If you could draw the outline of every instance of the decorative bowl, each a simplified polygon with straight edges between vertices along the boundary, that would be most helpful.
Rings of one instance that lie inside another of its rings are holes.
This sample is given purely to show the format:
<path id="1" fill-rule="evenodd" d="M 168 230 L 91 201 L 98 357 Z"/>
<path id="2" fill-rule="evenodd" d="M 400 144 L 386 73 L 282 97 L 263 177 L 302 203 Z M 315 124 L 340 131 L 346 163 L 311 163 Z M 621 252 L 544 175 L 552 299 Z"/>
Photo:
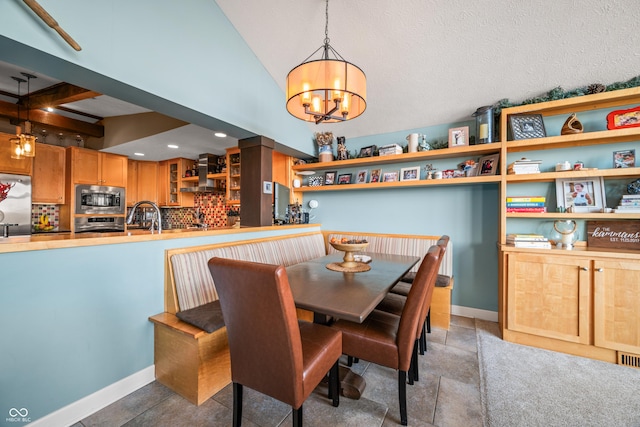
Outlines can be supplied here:
<path id="1" fill-rule="evenodd" d="M 340 265 L 345 268 L 351 268 L 357 266 L 358 264 L 355 260 L 353 254 L 355 252 L 364 250 L 368 246 L 369 242 L 355 243 L 345 243 L 329 242 L 336 250 L 345 252 L 344 256 L 343 261 Z"/>

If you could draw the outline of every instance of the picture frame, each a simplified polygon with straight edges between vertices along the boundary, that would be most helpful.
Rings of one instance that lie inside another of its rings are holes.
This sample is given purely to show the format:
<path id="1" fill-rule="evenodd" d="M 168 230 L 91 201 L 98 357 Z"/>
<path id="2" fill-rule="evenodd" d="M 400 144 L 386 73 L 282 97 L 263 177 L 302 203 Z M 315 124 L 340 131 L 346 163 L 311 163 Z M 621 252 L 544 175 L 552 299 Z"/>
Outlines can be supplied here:
<path id="1" fill-rule="evenodd" d="M 351 182 L 352 174 L 350 173 L 346 173 L 344 174 L 340 174 L 338 177 L 337 185 L 338 184 L 339 185 L 350 184 Z"/>
<path id="2" fill-rule="evenodd" d="M 498 169 L 499 163 L 499 153 L 490 155 L 484 156 L 479 159 L 477 169 L 476 176 L 492 175 L 496 175 Z"/>
<path id="3" fill-rule="evenodd" d="M 369 183 L 376 183 L 380 182 L 381 176 L 381 170 L 379 169 L 373 169 L 370 174 L 369 177 Z"/>
<path id="4" fill-rule="evenodd" d="M 357 172 L 356 176 L 355 181 L 356 184 L 360 184 L 367 183 L 368 171 L 369 170 L 365 169 Z"/>
<path id="5" fill-rule="evenodd" d="M 370 145 L 372 146 L 362 147 L 360 150 L 358 157 L 360 158 L 367 157 L 371 157 L 373 156 L 376 149 L 376 145 Z"/>
<path id="6" fill-rule="evenodd" d="M 611 130 L 616 129 L 628 128 L 632 127 L 636 127 L 640 126 L 640 106 L 628 109 L 617 110 L 610 112 L 607 116 L 607 129 Z"/>
<path id="7" fill-rule="evenodd" d="M 420 179 L 420 169 L 419 165 L 414 167 L 404 168 L 401 169 L 400 174 L 400 181 L 415 181 Z"/>
<path id="8" fill-rule="evenodd" d="M 624 168 L 635 167 L 635 149 L 628 150 L 613 151 L 613 168 Z"/>
<path id="9" fill-rule="evenodd" d="M 562 211 L 576 213 L 599 212 L 603 211 L 606 202 L 605 195 L 604 179 L 601 177 L 585 177 L 583 178 L 568 178 L 556 179 L 556 185 L 557 207 Z"/>
<path id="10" fill-rule="evenodd" d="M 519 140 L 546 137 L 546 131 L 544 125 L 543 119 L 541 114 L 520 114 L 518 115 L 510 115 L 509 120 L 510 128 L 513 140 Z"/>
<path id="11" fill-rule="evenodd" d="M 324 185 L 333 185 L 336 183 L 337 171 L 326 171 L 324 175 Z"/>
<path id="12" fill-rule="evenodd" d="M 450 128 L 449 131 L 448 144 L 449 148 L 457 147 L 462 146 L 469 146 L 469 126 L 464 126 L 466 127 Z"/>
<path id="13" fill-rule="evenodd" d="M 392 172 L 385 172 L 383 175 L 383 181 L 381 182 L 394 182 L 398 181 L 398 172 L 396 171 Z"/>

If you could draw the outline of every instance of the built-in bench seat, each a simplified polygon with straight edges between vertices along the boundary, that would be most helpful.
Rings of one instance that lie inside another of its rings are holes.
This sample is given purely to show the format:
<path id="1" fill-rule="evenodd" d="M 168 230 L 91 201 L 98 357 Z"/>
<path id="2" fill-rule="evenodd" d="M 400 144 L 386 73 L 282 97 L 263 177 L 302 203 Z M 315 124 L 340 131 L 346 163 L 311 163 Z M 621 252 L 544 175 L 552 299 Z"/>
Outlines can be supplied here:
<path id="1" fill-rule="evenodd" d="M 412 255 L 423 257 L 430 246 L 436 243 L 440 236 L 416 236 L 367 233 L 363 235 L 329 232 L 311 232 L 270 238 L 167 250 L 165 262 L 165 312 L 149 317 L 154 325 L 154 360 L 157 380 L 194 404 L 199 405 L 230 383 L 230 363 L 226 331 L 219 306 L 217 292 L 208 268 L 208 260 L 213 257 L 220 257 L 288 266 L 326 255 L 335 251 L 327 242 L 333 236 L 357 238 L 366 238 L 370 243 L 367 251 Z M 434 296 L 432 304 L 432 324 L 448 328 L 448 321 L 433 322 L 435 312 L 440 313 L 445 311 L 444 307 L 433 310 L 438 304 L 450 307 L 450 285 L 447 298 Z M 452 249 L 450 243 L 441 269 L 442 273 L 451 275 L 451 257 Z M 298 317 L 307 320 L 313 320 L 313 314 L 298 309 Z M 411 270 L 417 271 L 417 266 Z"/>
<path id="2" fill-rule="evenodd" d="M 336 231 L 323 231 L 327 244 L 328 253 L 339 252 L 327 243 L 334 237 L 339 240 L 343 238 L 361 240 L 365 239 L 370 243 L 365 250 L 371 252 L 418 256 L 422 259 L 432 245 L 436 244 L 440 236 L 403 235 L 397 234 L 355 233 Z M 453 243 L 450 241 L 441 264 L 437 281 L 432 300 L 430 312 L 430 325 L 449 330 L 451 314 L 451 294 L 454 282 L 453 273 Z M 404 286 L 407 294 L 413 278 L 419 267 L 419 261 L 396 287 L 400 291 Z"/>

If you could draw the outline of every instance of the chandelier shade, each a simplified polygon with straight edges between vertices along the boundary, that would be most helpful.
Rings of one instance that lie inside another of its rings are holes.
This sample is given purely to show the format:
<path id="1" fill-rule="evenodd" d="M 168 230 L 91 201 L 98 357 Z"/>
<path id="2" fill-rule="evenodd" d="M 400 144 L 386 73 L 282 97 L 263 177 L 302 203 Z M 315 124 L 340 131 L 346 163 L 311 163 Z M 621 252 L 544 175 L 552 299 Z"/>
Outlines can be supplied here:
<path id="1" fill-rule="evenodd" d="M 287 75 L 286 86 L 286 110 L 295 117 L 305 121 L 320 123 L 334 123 L 348 120 L 358 117 L 366 110 L 366 77 L 362 69 L 344 59 L 329 45 L 328 28 L 328 0 L 326 0 L 326 15 L 324 44 L 313 53 L 301 64 L 292 69 Z M 321 59 L 308 60 L 321 49 L 323 53 Z M 330 58 L 329 54 L 333 54 L 334 58 Z"/>

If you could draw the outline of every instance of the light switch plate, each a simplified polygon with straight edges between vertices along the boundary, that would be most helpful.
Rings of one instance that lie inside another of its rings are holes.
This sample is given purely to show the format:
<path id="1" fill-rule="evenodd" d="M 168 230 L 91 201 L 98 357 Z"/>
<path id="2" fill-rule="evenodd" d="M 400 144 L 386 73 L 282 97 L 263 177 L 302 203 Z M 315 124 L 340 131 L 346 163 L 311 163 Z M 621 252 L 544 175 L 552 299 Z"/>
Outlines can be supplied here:
<path id="1" fill-rule="evenodd" d="M 272 189 L 272 182 L 268 181 L 263 181 L 263 194 L 272 194 L 273 190 Z"/>

